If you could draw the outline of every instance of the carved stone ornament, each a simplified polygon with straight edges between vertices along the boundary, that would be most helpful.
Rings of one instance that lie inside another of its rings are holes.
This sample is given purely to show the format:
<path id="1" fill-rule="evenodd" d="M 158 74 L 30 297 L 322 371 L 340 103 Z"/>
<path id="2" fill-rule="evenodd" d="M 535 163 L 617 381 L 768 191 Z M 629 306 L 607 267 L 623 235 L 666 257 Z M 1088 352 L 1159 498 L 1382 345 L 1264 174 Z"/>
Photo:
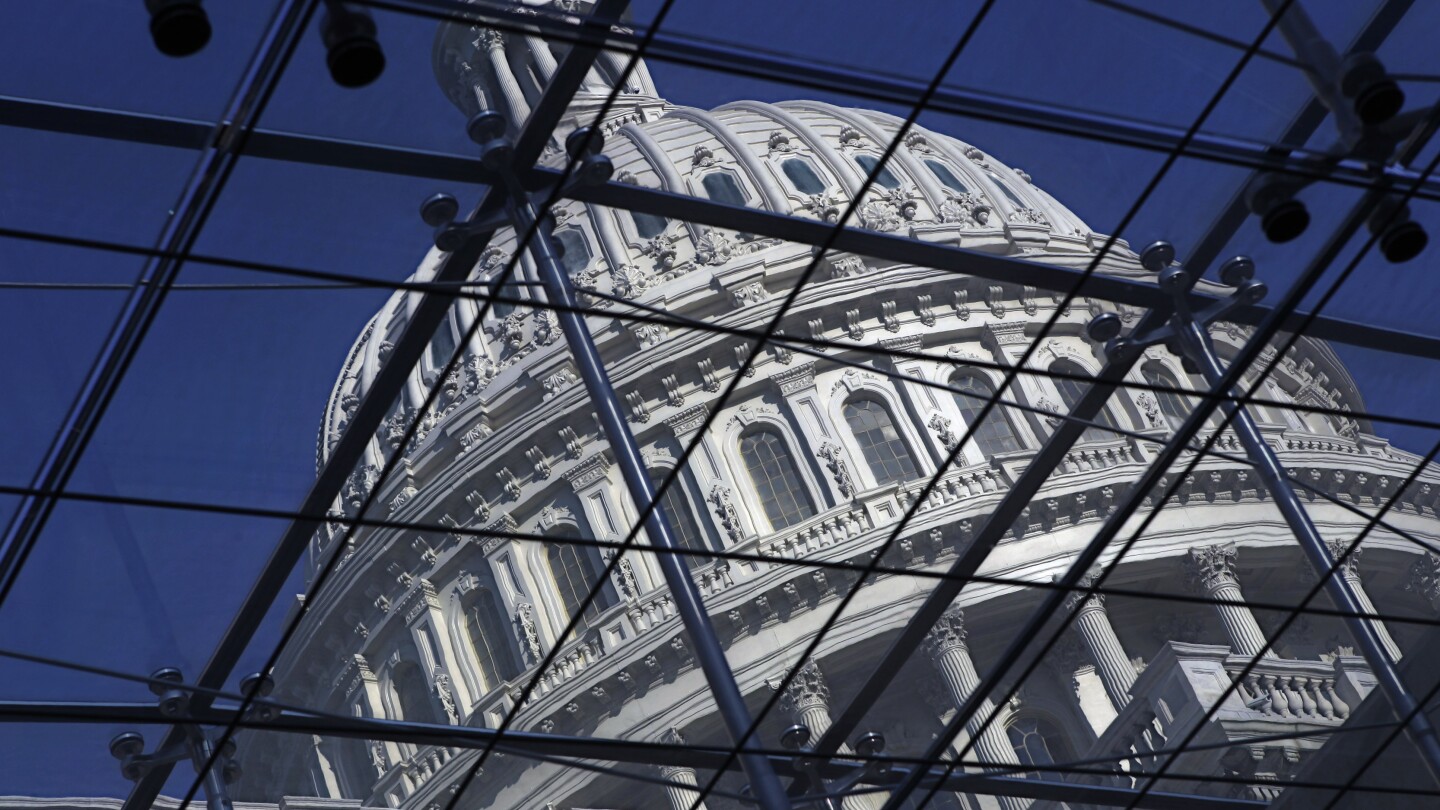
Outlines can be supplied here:
<path id="1" fill-rule="evenodd" d="M 882 232 L 891 232 L 899 229 L 903 221 L 901 212 L 893 203 L 882 199 L 872 199 L 863 204 L 860 209 L 859 214 L 862 226 L 867 229 Z"/>
<path id="2" fill-rule="evenodd" d="M 768 138 L 767 144 L 769 152 L 793 153 L 795 149 L 788 136 L 777 130 L 771 132 Z"/>
<path id="3" fill-rule="evenodd" d="M 1190 549 L 1187 564 L 1187 574 L 1190 581 L 1201 586 L 1207 591 L 1213 591 L 1226 586 L 1238 586 L 1238 579 L 1236 573 L 1237 548 L 1234 542 L 1226 544 L 1218 544 Z"/>
<path id="4" fill-rule="evenodd" d="M 938 657 L 946 652 L 956 649 L 968 649 L 963 610 L 953 605 L 945 611 L 925 638 L 925 645 L 928 653 L 933 657 Z"/>
<path id="5" fill-rule="evenodd" d="M 1140 392 L 1136 398 L 1136 404 L 1144 417 L 1148 426 L 1154 428 L 1166 427 L 1166 423 L 1162 412 L 1154 396 L 1149 392 Z"/>
<path id="6" fill-rule="evenodd" d="M 531 604 L 522 602 L 517 607 L 515 619 L 522 650 L 527 655 L 529 663 L 534 663 L 540 660 L 541 652 L 538 631 L 534 617 L 534 609 Z"/>
<path id="7" fill-rule="evenodd" d="M 716 160 L 712 150 L 702 144 L 696 146 L 693 155 L 693 166 L 696 168 L 707 168 L 716 165 Z"/>
<path id="8" fill-rule="evenodd" d="M 717 483 L 713 487 L 707 497 L 714 509 L 722 527 L 730 541 L 737 542 L 742 539 L 743 533 L 738 514 L 731 500 L 731 490 L 722 484 Z"/>
<path id="9" fill-rule="evenodd" d="M 823 192 L 805 197 L 795 213 L 806 212 L 820 220 L 831 223 L 837 222 L 842 212 L 845 201 L 842 197 L 827 192 Z"/>
<path id="10" fill-rule="evenodd" d="M 823 673 L 813 659 L 808 659 L 797 668 L 792 679 L 782 694 L 780 704 L 783 711 L 799 720 L 807 709 L 818 707 L 827 709 L 830 699 L 830 692 Z M 779 681 L 772 684 L 772 688 L 779 688 Z"/>
<path id="11" fill-rule="evenodd" d="M 612 282 L 614 291 L 617 296 L 628 299 L 633 299 L 638 297 L 648 290 L 653 280 L 648 272 L 634 265 L 622 265 L 612 272 Z"/>
<path id="12" fill-rule="evenodd" d="M 702 265 L 716 266 L 722 265 L 730 259 L 734 252 L 734 241 L 723 233 L 713 229 L 706 229 L 695 244 L 695 261 Z"/>
<path id="13" fill-rule="evenodd" d="M 838 445 L 831 443 L 826 443 L 821 446 L 818 454 L 825 462 L 826 466 L 835 481 L 837 489 L 844 498 L 854 498 L 856 488 L 852 479 L 841 449 Z"/>
<path id="14" fill-rule="evenodd" d="M 1410 579 L 1407 584 L 1407 589 L 1424 597 L 1435 609 L 1440 609 L 1440 556 L 1433 553 L 1424 553 L 1412 566 Z"/>
<path id="15" fill-rule="evenodd" d="M 958 443 L 959 437 L 953 430 L 951 420 L 937 412 L 932 414 L 927 424 L 936 434 L 937 439 L 947 451 L 953 450 Z"/>
<path id="16" fill-rule="evenodd" d="M 437 698 L 450 724 L 457 725 L 461 722 L 451 685 L 450 677 L 448 673 L 437 667 L 433 677 L 434 690 Z"/>
<path id="17" fill-rule="evenodd" d="M 986 225 L 993 209 L 985 200 L 972 193 L 957 193 L 947 189 L 945 199 L 939 207 L 940 222 L 958 224 L 962 227 L 973 225 L 982 227 Z"/>

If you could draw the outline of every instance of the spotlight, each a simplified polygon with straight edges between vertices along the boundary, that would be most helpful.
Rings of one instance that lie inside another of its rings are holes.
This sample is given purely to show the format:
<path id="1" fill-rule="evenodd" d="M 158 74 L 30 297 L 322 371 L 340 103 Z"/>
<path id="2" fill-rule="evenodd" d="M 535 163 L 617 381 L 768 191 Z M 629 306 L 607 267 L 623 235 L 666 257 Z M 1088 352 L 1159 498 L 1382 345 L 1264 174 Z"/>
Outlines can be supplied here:
<path id="1" fill-rule="evenodd" d="M 1122 326 L 1120 318 L 1114 313 L 1107 312 L 1096 316 L 1087 324 L 1087 334 L 1093 340 L 1100 343 L 1105 343 L 1119 336 Z"/>
<path id="2" fill-rule="evenodd" d="M 1350 100 L 1356 113 L 1365 125 L 1376 125 L 1389 120 L 1401 111 L 1405 100 L 1404 93 L 1373 53 L 1356 53 L 1347 58 L 1341 66 L 1340 77 L 1340 91 Z"/>
<path id="3" fill-rule="evenodd" d="M 781 734 L 780 741 L 783 748 L 794 751 L 801 750 L 810 741 L 811 733 L 807 726 L 797 724 L 789 727 Z"/>
<path id="4" fill-rule="evenodd" d="M 1378 234 L 1378 241 L 1381 252 L 1390 263 L 1403 263 L 1416 257 L 1428 245 L 1428 235 L 1423 227 L 1411 219 L 1408 207 L 1382 206 L 1373 212 L 1366 223 L 1372 234 Z"/>
<path id="5" fill-rule="evenodd" d="M 1140 254 L 1140 260 L 1142 267 L 1153 273 L 1159 273 L 1166 269 L 1174 261 L 1176 253 L 1173 244 L 1163 240 L 1160 240 L 1152 243 L 1142 250 Z"/>
<path id="6" fill-rule="evenodd" d="M 1261 227 L 1267 239 L 1274 243 L 1283 243 L 1291 241 L 1298 237 L 1309 227 L 1310 216 L 1304 203 L 1293 198 L 1295 188 L 1274 175 L 1264 175 L 1247 190 L 1245 200 L 1248 208 L 1261 218 Z"/>
<path id="7" fill-rule="evenodd" d="M 1236 256 L 1225 261 L 1218 270 L 1221 282 L 1230 287 L 1238 287 L 1244 282 L 1253 278 L 1255 273 L 1255 266 L 1253 260 L 1246 256 Z"/>
<path id="8" fill-rule="evenodd" d="M 156 48 L 165 55 L 179 57 L 191 55 L 202 49 L 209 41 L 212 31 L 207 15 L 199 0 L 146 0 L 146 6 L 151 15 L 150 29 Z"/>
<path id="9" fill-rule="evenodd" d="M 613 165 L 608 157 L 600 153 L 605 141 L 599 131 L 589 127 L 581 127 L 571 132 L 566 139 L 566 150 L 572 159 L 578 161 L 574 175 L 578 185 L 600 185 L 609 180 L 614 170 Z"/>
<path id="10" fill-rule="evenodd" d="M 368 12 L 349 9 L 339 3 L 329 4 L 321 24 L 322 39 L 327 51 L 326 61 L 333 80 L 342 87 L 357 88 L 370 84 L 380 76 L 385 66 L 385 57 L 376 38 L 377 29 Z"/>
<path id="11" fill-rule="evenodd" d="M 513 146 L 507 137 L 508 120 L 499 112 L 487 110 L 479 113 L 471 118 L 467 123 L 467 134 L 473 142 L 480 146 L 480 159 L 483 167 L 491 171 L 499 171 L 509 164 L 513 155 Z"/>

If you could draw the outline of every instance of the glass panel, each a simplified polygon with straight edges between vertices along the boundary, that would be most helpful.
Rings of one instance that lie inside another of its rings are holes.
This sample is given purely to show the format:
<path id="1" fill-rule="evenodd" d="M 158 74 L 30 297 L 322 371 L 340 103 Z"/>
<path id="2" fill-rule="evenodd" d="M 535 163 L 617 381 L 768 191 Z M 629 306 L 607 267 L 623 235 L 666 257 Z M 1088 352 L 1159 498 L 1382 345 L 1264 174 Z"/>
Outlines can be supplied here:
<path id="1" fill-rule="evenodd" d="M 465 627 L 486 688 L 492 689 L 513 678 L 521 672 L 519 654 L 509 622 L 504 617 L 503 606 L 497 593 L 488 584 L 474 588 L 463 600 Z"/>
<path id="2" fill-rule="evenodd" d="M 1069 376 L 1054 376 L 1051 380 L 1060 396 L 1067 413 L 1072 411 L 1083 395 L 1088 385 L 1075 378 L 1091 376 L 1083 369 L 1070 361 L 1059 361 L 1049 366 L 1052 372 Z M 1083 435 L 1083 439 L 1093 441 L 1103 441 L 1115 438 L 1114 433 L 1097 428 L 1088 428 Z M 1116 423 L 1107 403 L 1097 415 L 1094 421 L 1104 426 L 1115 427 Z"/>
<path id="3" fill-rule="evenodd" d="M 600 579 L 604 571 L 604 565 L 597 550 L 583 545 L 566 543 L 562 544 L 551 544 L 547 549 L 547 559 L 551 575 L 570 617 L 575 614 L 596 581 Z M 590 602 L 577 629 L 582 629 L 607 609 L 618 602 L 614 586 L 607 578 L 594 600 Z M 559 536 L 580 540 L 578 533 L 566 532 Z"/>
<path id="4" fill-rule="evenodd" d="M 782 529 L 806 519 L 815 513 L 789 452 L 780 436 L 768 430 L 758 430 L 741 439 L 740 447 L 749 475 L 772 527 Z"/>
<path id="5" fill-rule="evenodd" d="M 684 486 L 683 477 L 674 481 L 672 485 L 664 490 L 661 501 L 662 507 L 681 546 L 688 549 L 700 551 L 709 550 L 701 530 L 696 521 L 694 511 L 690 504 L 690 500 L 683 491 Z M 708 562 L 706 557 L 687 555 L 683 559 L 692 568 Z M 651 476 L 652 484 L 658 488 L 664 479 L 664 475 L 652 471 Z"/>
<path id="6" fill-rule="evenodd" d="M 567 229 L 554 232 L 555 239 L 562 249 L 561 263 L 569 274 L 573 277 L 587 268 L 593 259 L 593 254 L 586 239 L 578 230 Z"/>
<path id="7" fill-rule="evenodd" d="M 825 191 L 826 185 L 806 160 L 795 158 L 784 160 L 781 165 L 782 169 L 797 190 L 805 194 L 818 194 Z"/>
<path id="8" fill-rule="evenodd" d="M 1014 431 L 1004 405 L 1000 404 L 991 410 L 985 419 L 972 431 L 972 437 L 981 453 L 988 458 L 996 454 L 1020 450 L 1020 443 Z M 954 397 L 966 425 L 974 425 L 985 402 L 994 397 L 994 388 L 988 381 L 974 373 L 965 373 L 952 380 L 952 387 L 958 389 Z"/>
<path id="9" fill-rule="evenodd" d="M 896 175 L 892 173 L 890 167 L 891 161 L 876 174 L 875 170 L 879 162 L 877 157 L 870 155 L 858 154 L 853 157 L 855 161 L 868 175 L 875 174 L 875 184 L 888 189 L 893 189 L 899 187 L 900 181 Z"/>
<path id="10" fill-rule="evenodd" d="M 955 174 L 947 165 L 938 161 L 928 159 L 924 161 L 926 165 L 941 183 L 952 190 L 966 195 L 971 191 Z"/>
<path id="11" fill-rule="evenodd" d="M 631 212 L 630 215 L 639 236 L 645 239 L 651 239 L 665 232 L 671 221 L 665 218 L 642 212 Z"/>
<path id="12" fill-rule="evenodd" d="M 702 184 L 708 196 L 715 201 L 743 207 L 746 203 L 746 197 L 735 178 L 727 172 L 717 171 L 705 175 L 702 180 Z"/>
<path id="13" fill-rule="evenodd" d="M 871 399 L 861 398 L 846 404 L 843 412 L 851 431 L 861 448 L 867 463 L 878 484 L 887 484 L 910 479 L 918 474 L 915 465 L 907 447 L 898 434 L 888 411 L 883 405 Z"/>

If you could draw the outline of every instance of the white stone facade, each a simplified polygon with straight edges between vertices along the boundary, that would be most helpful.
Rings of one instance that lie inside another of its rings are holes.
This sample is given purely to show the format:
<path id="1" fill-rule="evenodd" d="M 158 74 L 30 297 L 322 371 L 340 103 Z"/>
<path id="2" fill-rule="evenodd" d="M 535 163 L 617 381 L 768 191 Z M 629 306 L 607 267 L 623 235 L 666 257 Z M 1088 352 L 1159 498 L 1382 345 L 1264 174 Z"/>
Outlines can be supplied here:
<path id="1" fill-rule="evenodd" d="M 703 560 L 693 568 L 742 689 L 758 706 L 854 581 L 853 575 L 783 561 L 867 562 L 967 427 L 961 401 L 943 388 L 970 374 L 994 386 L 1060 304 L 1059 294 L 964 276 L 962 268 L 921 268 L 835 253 L 822 259 L 783 323 L 785 333 L 858 346 L 825 348 L 821 359 L 771 345 L 711 423 L 678 480 L 680 503 L 708 548 L 764 555 L 776 561 Z M 516 728 L 608 737 L 724 741 L 655 560 L 632 553 L 578 638 L 560 638 L 569 613 L 553 543 L 376 528 L 358 532 L 277 669 L 278 698 L 345 714 L 497 727 L 527 679 L 540 681 Z M 415 442 L 400 449 L 395 442 L 480 307 L 460 301 L 338 506 L 353 514 L 389 453 L 403 453 L 402 469 L 377 496 L 374 518 L 541 536 L 622 540 L 639 513 L 614 469 L 556 322 L 540 308 L 492 310 Z M 1010 704 L 975 747 L 992 761 L 1016 762 L 1015 742 L 1043 738 L 1057 760 L 1122 749 L 1135 757 L 1199 709 L 1275 621 L 1248 609 L 1111 597 L 1088 600 L 1068 640 Z M 737 102 L 709 112 L 661 102 L 646 72 L 633 85 L 636 102 L 608 123 L 606 148 L 620 181 L 712 198 L 734 192 L 750 206 L 833 221 L 900 124 L 888 115 L 811 102 Z M 1096 433 L 1070 451 L 1030 509 L 957 603 L 949 632 L 916 658 L 872 716 L 896 752 L 919 753 L 1039 597 L 1023 583 L 1047 583 L 1063 571 L 1156 453 L 1156 443 Z M 813 260 L 811 247 L 571 203 L 556 209 L 557 230 L 578 285 L 732 328 L 761 330 Z M 1104 240 L 1017 170 L 955 137 L 915 128 L 888 164 L 894 187 L 875 186 L 858 209 L 863 227 L 1079 269 L 1090 265 Z M 1182 591 L 1277 604 L 1292 602 L 1311 576 L 1279 515 L 1243 464 L 1205 459 L 1108 583 L 1158 593 Z M 623 320 L 620 306 L 595 299 L 591 327 L 653 470 L 670 471 L 739 367 L 744 338 Z M 270 735 L 244 743 L 244 798 L 309 795 L 406 808 L 441 806 L 472 759 L 459 750 Z M 1021 375 L 1003 415 L 1016 448 L 992 453 L 971 441 L 884 560 L 892 569 L 944 572 L 1054 428 L 1067 394 L 1045 375 Z M 1276 723 L 1334 725 L 1370 687 L 1335 622 L 1313 617 L 1284 637 L 1256 680 L 1231 698 L 1213 733 L 1254 737 Z M 1369 507 L 1386 499 L 1419 459 L 1389 446 L 1365 421 L 1257 408 L 1256 418 L 1292 473 L 1349 502 Z M 667 807 L 690 795 L 503 756 L 467 792 L 461 808 Z M 932 581 L 891 572 L 866 585 L 809 664 L 841 700 L 923 599 Z M 397 293 L 366 329 L 347 359 L 324 418 L 319 450 L 322 461 L 403 326 L 412 298 Z M 1364 411 L 1352 380 L 1326 345 L 1301 340 L 1264 394 L 1278 401 Z M 533 103 L 538 88 L 497 85 L 505 69 L 544 73 L 543 43 L 512 37 L 490 47 L 487 65 L 446 75 L 458 104 L 498 97 L 515 110 Z M 1434 610 L 1403 587 L 1418 549 L 1387 530 L 1370 535 L 1359 577 L 1384 611 Z M 804 515 L 778 527 L 750 472 L 741 442 L 764 433 L 789 449 Z M 1061 314 L 1030 364 L 1095 373 L 1103 361 L 1082 326 L 1110 304 L 1080 298 Z M 870 462 L 844 410 L 860 400 L 883 409 L 915 473 L 896 483 Z M 1172 429 L 1154 393 L 1121 391 L 1107 407 L 1114 424 L 1161 439 Z M 1400 528 L 1434 540 L 1439 476 L 1427 473 L 1388 516 Z M 1326 537 L 1352 539 L 1361 519 L 1314 498 L 1308 506 Z M 1153 348 L 1130 376 L 1138 384 L 1156 374 L 1198 385 L 1169 354 Z M 510 260 L 516 239 L 505 230 L 480 261 L 475 278 L 488 279 Z M 1100 273 L 1146 276 L 1124 244 L 1099 262 Z M 1296 741 L 1251 775 L 1284 777 L 1286 758 L 1320 742 Z M 448 30 L 437 41 L 437 63 L 446 69 L 465 60 Z M 816 720 L 827 710 L 816 687 L 808 702 L 787 699 L 795 716 Z M 1019 807 L 1023 802 L 957 795 L 950 806 Z M 1243 329 L 1216 333 L 1222 354 L 1242 345 Z M 324 561 L 343 532 L 333 526 L 312 556 Z M 432 250 L 413 278 L 428 280 L 443 257 Z M 1218 755 L 1193 767 L 1242 772 Z M 536 662 L 559 645 L 555 666 L 537 674 Z M 792 717 L 778 713 L 766 725 L 768 739 Z M 1415 633 L 1391 627 L 1399 651 Z M 529 257 L 520 257 L 516 276 L 533 278 Z M 922 354 L 880 356 L 859 346 Z M 1128 326 L 1140 313 L 1118 309 Z"/>

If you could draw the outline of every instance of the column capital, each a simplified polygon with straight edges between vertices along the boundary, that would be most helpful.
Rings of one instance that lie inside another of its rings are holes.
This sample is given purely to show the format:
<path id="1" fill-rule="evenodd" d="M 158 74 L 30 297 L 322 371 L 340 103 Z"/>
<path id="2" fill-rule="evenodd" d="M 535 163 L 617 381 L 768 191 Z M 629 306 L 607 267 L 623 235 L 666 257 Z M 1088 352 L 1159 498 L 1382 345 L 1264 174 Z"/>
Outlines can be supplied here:
<path id="1" fill-rule="evenodd" d="M 1069 612 L 1077 609 L 1104 609 L 1104 596 L 1099 593 L 1088 593 L 1077 590 L 1069 593 L 1066 598 L 1065 607 Z M 1093 568 L 1078 580 L 1077 588 L 1092 588 L 1099 579 L 1100 571 L 1098 566 Z M 1059 582 L 1064 575 L 1056 574 L 1052 581 Z"/>
<path id="2" fill-rule="evenodd" d="M 1348 578 L 1359 579 L 1359 561 L 1364 550 L 1361 546 L 1357 545 L 1339 567 L 1339 571 Z M 1349 550 L 1351 545 L 1350 541 L 1339 538 L 1326 540 L 1327 549 L 1333 560 L 1337 560 Z"/>
<path id="3" fill-rule="evenodd" d="M 487 28 L 479 31 L 476 43 L 479 46 L 491 51 L 501 49 L 505 47 L 506 37 L 502 32 L 492 29 Z"/>
<path id="4" fill-rule="evenodd" d="M 950 650 L 957 649 L 968 650 L 966 629 L 963 610 L 953 605 L 945 611 L 926 637 L 925 644 L 930 655 L 935 658 Z"/>
<path id="5" fill-rule="evenodd" d="M 656 766 L 663 779 L 672 780 L 678 776 L 689 775 L 693 781 L 694 769 L 688 766 L 664 764 Z M 682 746 L 687 745 L 687 739 L 679 729 L 671 726 L 657 736 L 657 740 L 667 745 Z"/>
<path id="6" fill-rule="evenodd" d="M 1440 609 L 1440 555 L 1428 552 L 1421 555 L 1411 568 L 1410 580 L 1407 584 L 1407 590 L 1417 593 L 1426 598 L 1433 607 Z"/>
<path id="7" fill-rule="evenodd" d="M 1188 582 L 1200 586 L 1207 591 L 1213 591 L 1226 585 L 1239 585 L 1236 573 L 1237 549 L 1234 542 L 1190 549 L 1186 565 Z"/>
<path id="8" fill-rule="evenodd" d="M 797 668 L 795 675 L 781 697 L 781 710 L 798 717 L 808 709 L 816 707 L 828 708 L 830 693 L 823 673 L 813 659 L 808 659 Z"/>

